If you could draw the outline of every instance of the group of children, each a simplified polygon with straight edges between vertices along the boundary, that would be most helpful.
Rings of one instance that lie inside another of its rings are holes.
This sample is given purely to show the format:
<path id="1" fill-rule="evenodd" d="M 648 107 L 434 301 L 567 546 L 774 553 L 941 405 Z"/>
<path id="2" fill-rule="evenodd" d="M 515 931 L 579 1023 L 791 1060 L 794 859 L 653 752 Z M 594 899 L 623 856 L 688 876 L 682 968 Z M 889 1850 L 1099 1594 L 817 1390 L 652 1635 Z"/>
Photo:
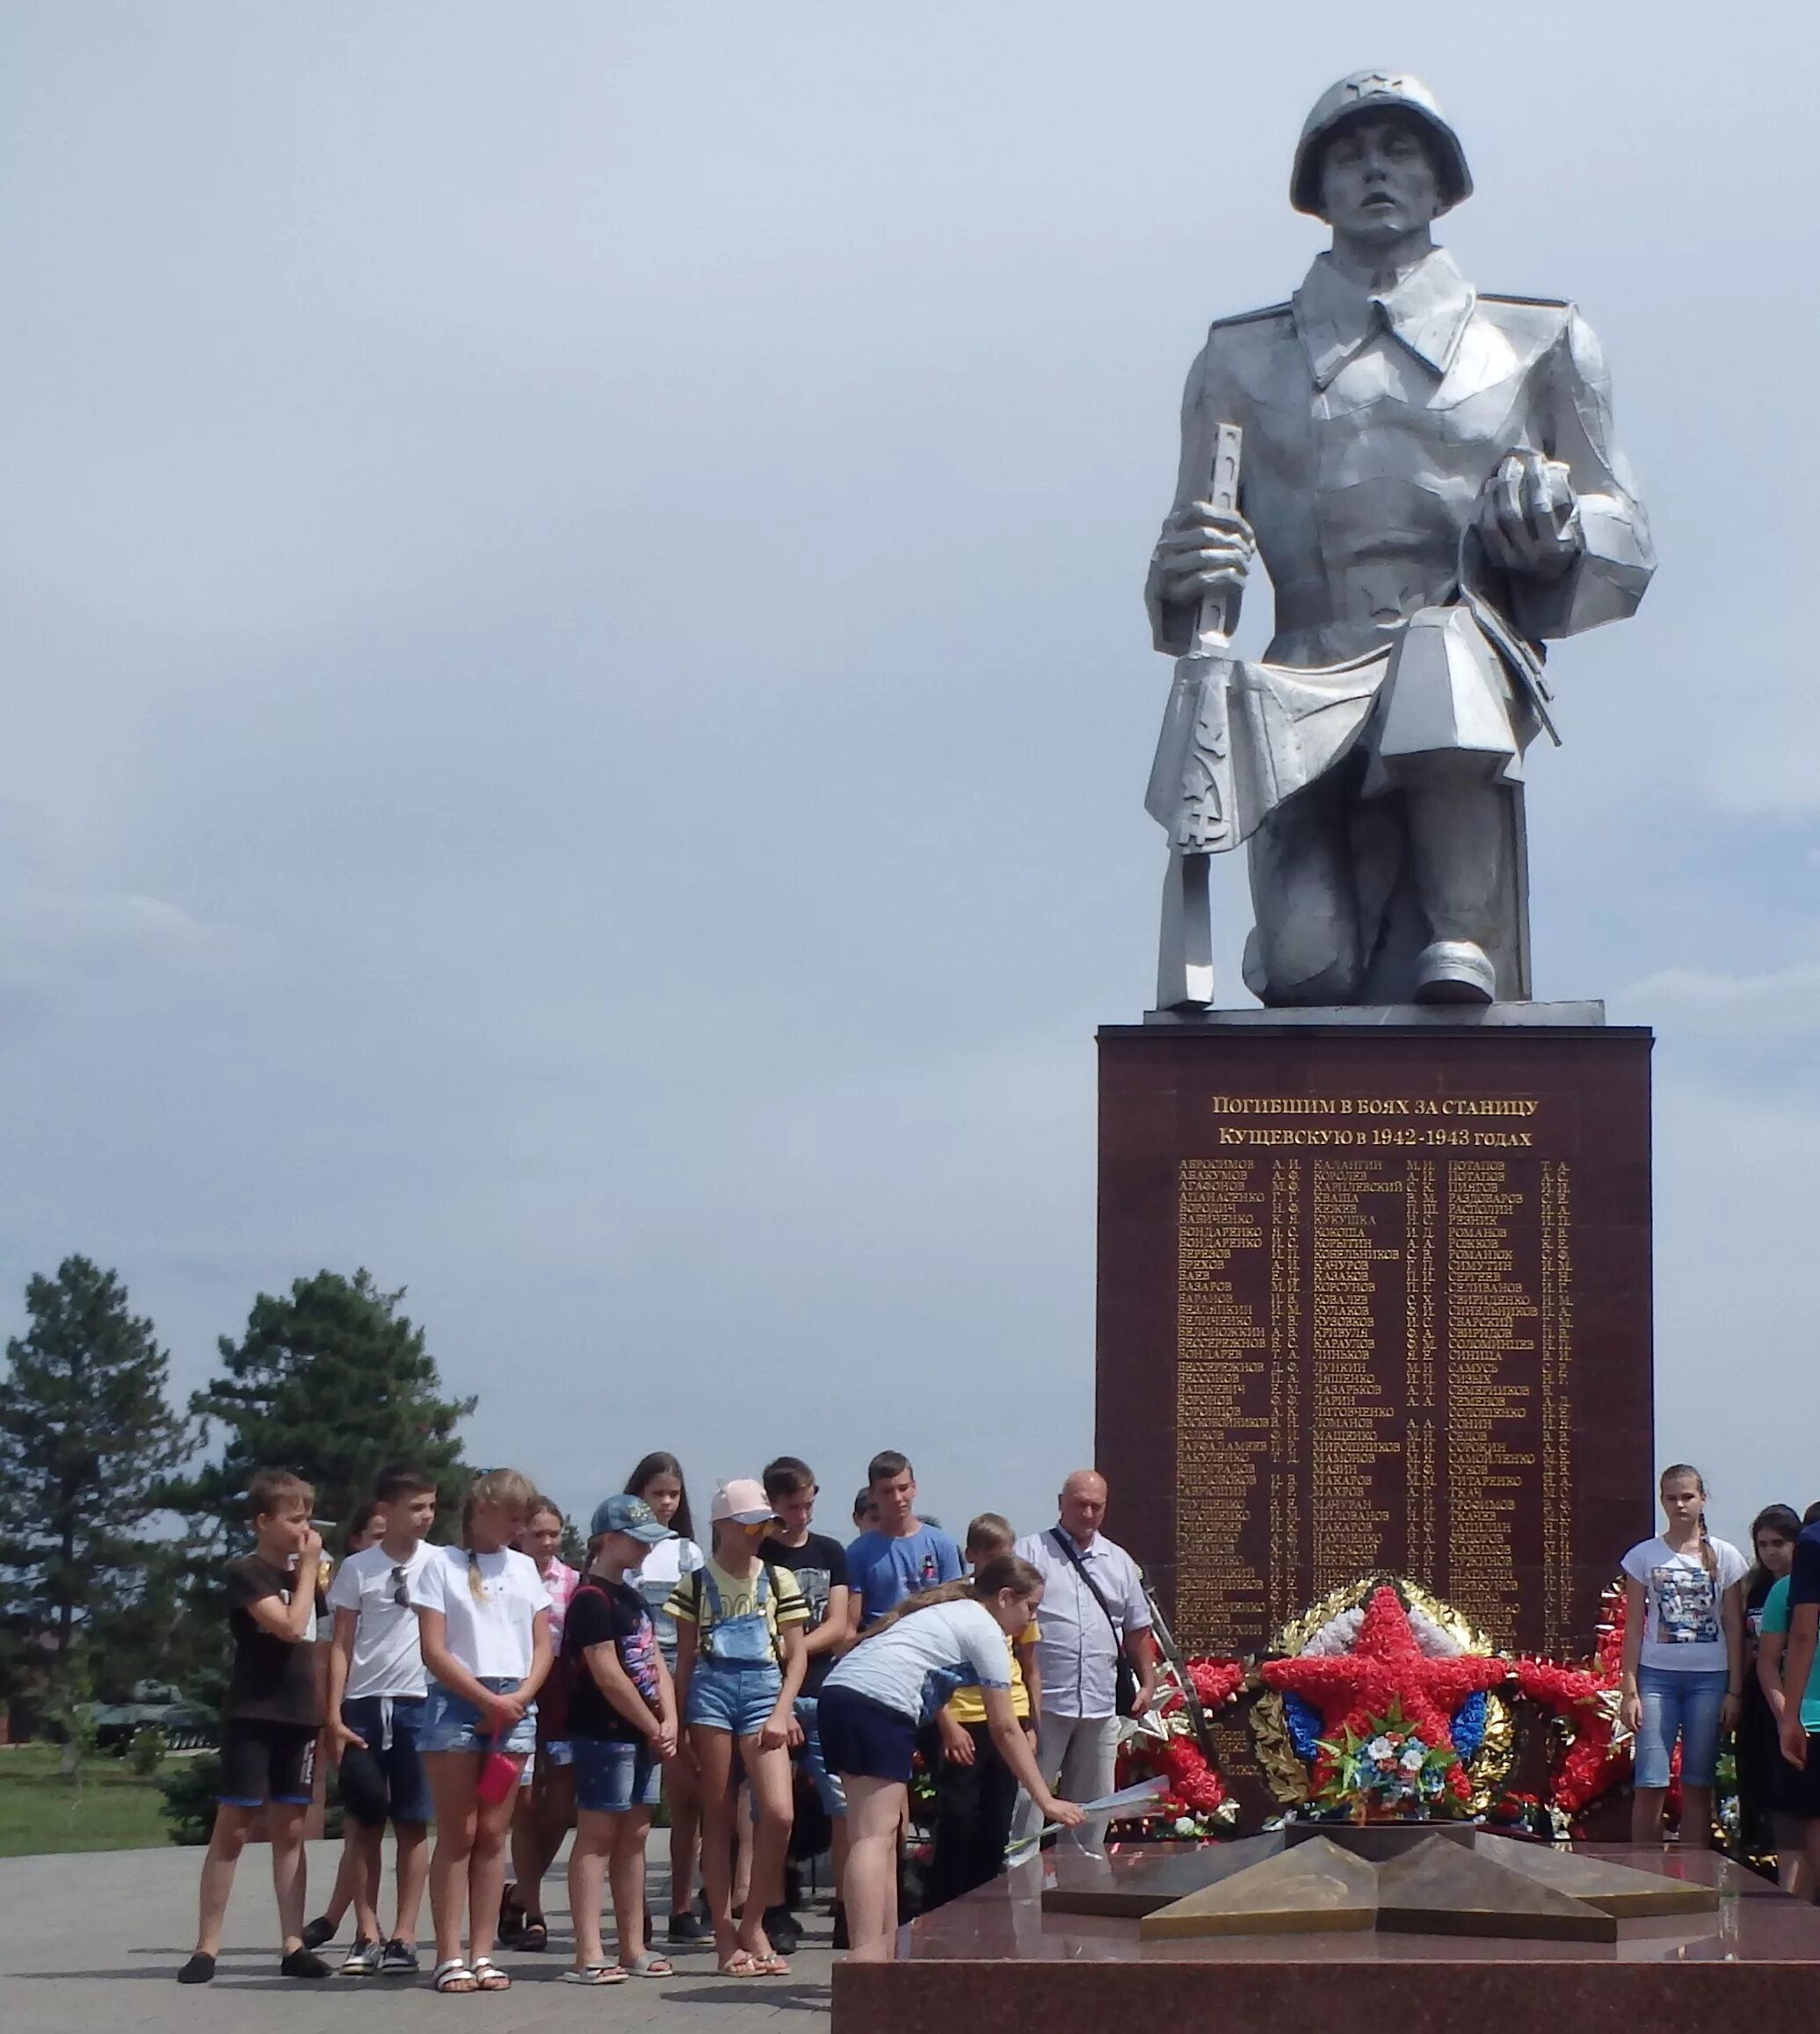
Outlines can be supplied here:
<path id="1" fill-rule="evenodd" d="M 1751 1523 L 1752 1560 L 1707 1530 L 1705 1480 L 1693 1465 L 1674 1464 L 1659 1479 L 1664 1530 L 1624 1555 L 1627 1597 L 1620 1721 L 1635 1737 L 1632 1841 L 1657 1843 L 1679 1752 L 1682 1843 L 1703 1848 L 1711 1842 L 1715 1774 L 1721 1738 L 1735 1732 L 1742 1843 L 1749 1855 L 1774 1857 L 1786 1890 L 1820 1898 L 1820 1657 L 1816 1657 L 1816 1626 L 1820 1603 L 1820 1502 L 1799 1516 L 1787 1504 L 1768 1505 Z"/>
<path id="2" fill-rule="evenodd" d="M 838 1945 L 862 1959 L 889 1957 L 895 1936 L 898 1842 L 917 1743 L 932 1747 L 943 1777 L 933 1879 L 947 1898 L 1000 1871 L 1019 1785 L 1047 1819 L 1072 1827 L 1080 1813 L 1045 1786 L 1033 1749 L 1033 1647 L 1042 1577 L 1011 1553 L 1012 1528 L 994 1514 L 975 1520 L 966 1549 L 914 1517 L 915 1475 L 901 1454 L 877 1456 L 854 1513 L 862 1535 L 851 1548 L 810 1530 L 817 1489 L 807 1464 L 788 1456 L 716 1490 L 707 1550 L 696 1544 L 681 1468 L 669 1453 L 650 1454 L 593 1512 L 582 1571 L 562 1562 L 562 1514 L 514 1470 L 488 1470 L 468 1489 L 457 1545 L 429 1545 L 439 1502 L 433 1480 L 407 1465 L 383 1471 L 330 1582 L 308 1483 L 284 1471 L 260 1471 L 247 1493 L 256 1545 L 227 1572 L 234 1664 L 224 1705 L 218 1813 L 203 1868 L 198 1943 L 178 1981 L 212 1979 L 239 1852 L 263 1818 L 272 1850 L 284 1975 L 320 1980 L 334 1968 L 318 1953 L 352 1907 L 356 1942 L 339 1968 L 352 1976 L 419 1972 L 417 1927 L 427 1883 L 435 1941 L 431 1980 L 438 1993 L 502 1992 L 511 1983 L 494 1948 L 545 1949 L 541 1885 L 571 1825 L 568 1883 L 575 1949 L 564 1981 L 596 1987 L 671 1973 L 646 1913 L 644 1856 L 660 1791 L 670 1799 L 671 1872 L 669 1944 L 711 1938 L 724 1976 L 787 1976 L 784 1867 L 794 1818 L 794 1757 L 831 1823 Z M 303 1842 L 318 1736 L 338 1770 L 346 1833 L 336 1895 L 323 1916 L 306 1924 Z M 389 1823 L 397 1846 L 392 1921 L 381 1925 L 381 1839 Z M 325 1695 L 311 1647 L 321 1596 L 332 1620 Z M 602 1948 L 603 1899 L 614 1908 L 615 1957 Z M 706 1916 L 690 1899 L 699 1857 Z"/>

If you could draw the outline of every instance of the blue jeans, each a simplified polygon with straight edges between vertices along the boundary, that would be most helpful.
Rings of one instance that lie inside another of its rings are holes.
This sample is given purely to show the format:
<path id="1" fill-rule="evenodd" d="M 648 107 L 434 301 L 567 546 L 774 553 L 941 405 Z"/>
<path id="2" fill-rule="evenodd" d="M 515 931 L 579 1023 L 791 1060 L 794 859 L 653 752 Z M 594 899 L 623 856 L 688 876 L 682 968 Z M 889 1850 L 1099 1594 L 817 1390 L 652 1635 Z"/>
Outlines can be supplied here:
<path id="1" fill-rule="evenodd" d="M 1641 1712 L 1635 1761 L 1635 1784 L 1643 1789 L 1665 1789 L 1670 1785 L 1671 1753 L 1679 1737 L 1682 1752 L 1681 1782 L 1687 1786 L 1709 1789 L 1713 1783 L 1719 1734 L 1721 1708 L 1728 1690 L 1729 1676 L 1726 1669 L 1686 1671 L 1642 1665 L 1636 1676 Z"/>
<path id="2" fill-rule="evenodd" d="M 819 1705 L 816 1697 L 798 1697 L 794 1704 L 794 1719 L 804 1732 L 801 1755 L 802 1767 L 814 1787 L 823 1812 L 831 1818 L 845 1816 L 847 1806 L 839 1776 L 829 1770 L 822 1749 L 818 1722 Z"/>

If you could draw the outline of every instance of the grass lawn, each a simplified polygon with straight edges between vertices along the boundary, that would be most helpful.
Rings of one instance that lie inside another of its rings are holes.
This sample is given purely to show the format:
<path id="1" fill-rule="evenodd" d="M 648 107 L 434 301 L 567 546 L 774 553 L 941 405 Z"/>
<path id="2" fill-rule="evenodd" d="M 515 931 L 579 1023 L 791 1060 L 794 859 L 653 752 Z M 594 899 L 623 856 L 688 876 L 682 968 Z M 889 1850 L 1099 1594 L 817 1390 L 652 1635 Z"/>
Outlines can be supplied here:
<path id="1" fill-rule="evenodd" d="M 0 1857 L 52 1852 L 163 1847 L 170 1839 L 160 1810 L 162 1797 L 154 1780 L 139 1778 L 121 1760 L 98 1755 L 85 1762 L 78 1782 L 64 1781 L 58 1774 L 59 1748 L 37 1743 L 0 1748 Z"/>

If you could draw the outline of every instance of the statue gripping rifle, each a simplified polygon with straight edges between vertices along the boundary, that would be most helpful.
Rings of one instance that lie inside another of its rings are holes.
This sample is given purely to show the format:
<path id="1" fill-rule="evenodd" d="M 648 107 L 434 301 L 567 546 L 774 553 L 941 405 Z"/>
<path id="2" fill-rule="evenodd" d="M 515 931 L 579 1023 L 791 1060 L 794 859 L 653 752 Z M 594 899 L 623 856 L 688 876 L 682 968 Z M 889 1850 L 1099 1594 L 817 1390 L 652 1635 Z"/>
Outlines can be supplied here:
<path id="1" fill-rule="evenodd" d="M 1524 753 L 1539 729 L 1553 734 L 1542 644 L 1635 612 L 1655 565 L 1643 512 L 1612 434 L 1606 375 L 1593 333 L 1570 304 L 1477 293 L 1432 237 L 1432 222 L 1472 191 L 1460 141 L 1428 89 L 1407 75 L 1372 71 L 1345 79 L 1321 98 L 1305 126 L 1292 169 L 1291 202 L 1329 223 L 1334 238 L 1289 303 L 1216 322 L 1187 380 L 1177 499 L 1154 555 L 1147 593 L 1157 647 L 1179 658 L 1146 803 L 1169 836 L 1157 1005 L 1190 1013 L 1213 1002 L 1206 857 L 1248 843 L 1256 925 L 1245 950 L 1245 984 L 1271 1006 L 1523 1000 L 1529 995 L 1522 776 Z M 1262 661 L 1233 660 L 1229 644 L 1252 563 L 1261 555 L 1276 594 L 1276 633 Z"/>

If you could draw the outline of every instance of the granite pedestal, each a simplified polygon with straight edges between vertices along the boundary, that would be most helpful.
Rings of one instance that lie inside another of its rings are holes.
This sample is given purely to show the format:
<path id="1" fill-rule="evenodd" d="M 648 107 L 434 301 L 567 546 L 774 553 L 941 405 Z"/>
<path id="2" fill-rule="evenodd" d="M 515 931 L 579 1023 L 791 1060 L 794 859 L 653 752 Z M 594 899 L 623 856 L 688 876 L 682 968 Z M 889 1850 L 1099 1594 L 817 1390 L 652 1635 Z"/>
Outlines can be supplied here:
<path id="1" fill-rule="evenodd" d="M 1172 2030 L 1216 2026 L 1225 2034 L 1282 2034 L 1285 2029 L 1317 2028 L 1332 2034 L 1557 2034 L 1657 2026 L 1717 2029 L 1748 2026 L 1753 2034 L 1811 2034 L 1820 1998 L 1820 1914 L 1714 1854 L 1598 1846 L 1569 1854 L 1630 1867 L 1717 1892 L 1717 1905 L 1703 1914 L 1615 1919 L 1614 1940 L 1551 1941 L 1345 1929 L 1287 1936 L 1262 1933 L 1144 1941 L 1139 1916 L 1044 1912 L 1044 1873 L 1064 1870 L 1080 1887 L 1096 1874 L 1108 1888 L 1167 1853 L 1142 1845 L 1099 1864 L 1071 1858 L 1027 1864 L 905 1929 L 896 1965 L 836 1966 L 833 2001 L 835 2034 L 1105 2034 L 1107 2029 Z"/>

